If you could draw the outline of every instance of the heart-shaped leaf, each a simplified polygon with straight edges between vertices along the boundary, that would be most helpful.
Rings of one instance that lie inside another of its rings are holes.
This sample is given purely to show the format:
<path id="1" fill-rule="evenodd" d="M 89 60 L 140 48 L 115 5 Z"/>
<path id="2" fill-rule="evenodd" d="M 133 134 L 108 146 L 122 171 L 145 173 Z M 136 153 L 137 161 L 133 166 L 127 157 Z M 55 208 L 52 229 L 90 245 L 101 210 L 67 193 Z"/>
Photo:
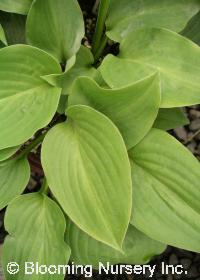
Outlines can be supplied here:
<path id="1" fill-rule="evenodd" d="M 56 272 L 57 265 L 66 265 L 70 256 L 70 250 L 68 246 L 64 241 L 64 236 L 66 225 L 64 216 L 57 204 L 46 196 L 41 194 L 36 193 L 21 196 L 15 199 L 8 207 L 5 218 L 5 227 L 10 235 L 6 238 L 3 249 L 3 263 L 5 274 L 7 280 L 25 280 L 28 276 L 32 279 L 43 279 L 60 280 L 64 279 L 64 274 Z M 17 262 L 20 268 L 19 273 L 13 276 L 8 273 L 6 267 L 9 262 Z M 37 262 L 39 266 L 43 265 L 43 270 L 45 264 L 49 269 L 50 265 L 52 267 L 48 270 L 53 273 L 45 273 L 45 275 L 37 274 L 35 266 Z M 25 270 L 26 262 L 29 269 Z M 34 264 L 34 271 L 30 267 Z M 25 274 L 25 271 L 29 272 L 31 274 Z"/>
<path id="2" fill-rule="evenodd" d="M 157 117 L 154 124 L 154 127 L 157 128 L 164 130 L 168 130 L 172 129 L 189 124 L 189 120 L 180 108 L 171 108 L 167 109 L 160 109 Z"/>
<path id="3" fill-rule="evenodd" d="M 67 227 L 67 240 L 72 252 L 71 259 L 76 264 L 87 265 L 91 265 L 95 268 L 98 268 L 100 262 L 105 264 L 108 262 L 111 264 L 125 263 L 128 264 L 143 264 L 149 262 L 152 257 L 163 252 L 167 246 L 148 237 L 130 224 L 123 244 L 123 253 L 120 252 L 102 243 L 97 241 L 82 231 L 74 224 L 71 221 Z"/>
<path id="4" fill-rule="evenodd" d="M 43 1 L 39 0 L 35 0 L 32 5 L 27 19 L 27 27 L 26 31 L 27 39 L 28 43 L 32 45 L 40 48 L 48 52 L 58 59 L 61 62 L 65 62 L 75 54 L 76 54 L 79 49 L 81 45 L 81 41 L 84 35 L 84 23 L 82 13 L 77 1 L 78 0 L 72 0 L 68 1 L 64 0 L 47 0 Z"/>
<path id="5" fill-rule="evenodd" d="M 188 23 L 184 29 L 181 33 L 184 36 L 188 38 L 199 45 L 200 45 L 200 31 L 199 33 L 200 27 L 200 10 Z"/>
<path id="6" fill-rule="evenodd" d="M 121 248 L 129 223 L 132 204 L 131 195 L 131 175 L 126 148 L 120 133 L 111 121 L 107 117 L 91 108 L 86 106 L 71 106 L 67 111 L 68 121 L 54 127 L 47 135 L 42 146 L 42 165 L 49 185 L 51 190 L 58 201 L 71 220 L 83 230 L 96 239 L 105 243 L 117 249 Z"/>
<path id="7" fill-rule="evenodd" d="M 9 161 L 8 163 L 0 163 L 0 179 L 1 177 L 0 184 L 0 209 L 2 209 L 6 206 L 7 206 L 10 201 L 22 193 L 27 185 L 28 182 L 30 177 L 30 169 L 29 164 L 26 158 L 21 158 L 23 159 Z"/>
<path id="8" fill-rule="evenodd" d="M 60 73 L 61 71 L 59 64 L 50 56 L 46 53 L 34 47 L 22 45 L 16 45 L 0 49 L 0 129 L 1 133 L 0 142 L 0 149 L 16 146 L 21 144 L 30 138 L 39 129 L 45 126 L 50 122 L 56 111 L 58 104 L 61 89 L 53 87 L 39 77 L 45 75 L 52 73 Z"/>
<path id="9" fill-rule="evenodd" d="M 4 0 L 0 0 L 0 10 L 2 10 L 6 12 L 21 14 L 27 15 L 25 14 L 27 14 L 29 10 L 33 0 Z"/>
<path id="10" fill-rule="evenodd" d="M 143 29 L 130 34 L 123 40 L 121 47 L 120 57 L 127 58 L 155 67 L 160 72 L 162 97 L 161 106 L 163 108 L 187 106 L 200 103 L 200 86 L 198 73 L 200 70 L 200 47 L 180 35 L 168 30 L 152 28 L 150 29 Z"/>
<path id="11" fill-rule="evenodd" d="M 196 158 L 183 146 L 174 138 L 165 132 L 157 129 L 152 129 L 150 133 L 135 147 L 129 151 L 132 169 L 133 195 L 133 211 L 131 221 L 137 228 L 152 238 L 164 243 L 196 252 L 200 252 L 200 184 L 200 165 Z"/>
<path id="12" fill-rule="evenodd" d="M 103 79 L 109 86 L 111 88 L 118 88 L 125 87 L 136 82 L 145 78 L 150 75 L 154 74 L 155 72 L 155 68 L 141 63 L 140 62 L 136 62 L 130 59 L 121 59 L 112 55 L 108 54 L 105 58 L 99 68 L 100 71 Z"/>
<path id="13" fill-rule="evenodd" d="M 0 151 L 0 161 L 3 161 L 7 159 L 16 153 L 19 148 L 19 146 L 14 147 L 8 148 L 1 150 Z"/>
<path id="14" fill-rule="evenodd" d="M 118 1 L 114 0 L 110 0 L 110 7 L 107 22 L 107 33 L 108 37 L 115 41 L 121 42 L 122 38 L 123 38 L 130 32 L 136 30 L 140 28 L 149 27 L 158 27 L 167 28 L 179 32 L 184 28 L 189 19 L 199 11 L 200 7 L 200 0 L 161 0 L 157 1 L 153 0 L 144 1 L 138 0 L 124 0 Z"/>
<path id="15" fill-rule="evenodd" d="M 139 82 L 123 88 L 112 90 L 99 87 L 97 83 L 90 79 L 85 77 L 79 78 L 74 84 L 71 95 L 68 100 L 68 104 L 71 105 L 83 104 L 93 107 L 109 117 L 114 122 L 121 132 L 127 147 L 130 148 L 136 144 L 145 136 L 152 126 L 157 116 L 160 103 L 160 90 L 159 77 L 156 72 L 154 74 L 140 81 Z"/>

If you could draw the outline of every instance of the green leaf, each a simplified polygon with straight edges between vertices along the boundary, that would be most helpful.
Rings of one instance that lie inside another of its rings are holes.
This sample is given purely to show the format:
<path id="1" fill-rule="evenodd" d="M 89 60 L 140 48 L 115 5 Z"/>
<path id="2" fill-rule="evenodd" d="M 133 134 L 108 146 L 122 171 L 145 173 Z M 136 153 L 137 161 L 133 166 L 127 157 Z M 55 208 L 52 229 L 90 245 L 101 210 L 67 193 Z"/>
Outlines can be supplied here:
<path id="1" fill-rule="evenodd" d="M 0 0 L 0 10 L 11 13 L 22 14 L 26 15 L 27 14 L 29 10 L 33 0 Z"/>
<path id="2" fill-rule="evenodd" d="M 19 148 L 19 146 L 15 146 L 17 147 L 12 147 L 1 150 L 0 151 L 0 161 L 3 161 L 7 159 L 15 154 Z"/>
<path id="3" fill-rule="evenodd" d="M 153 256 L 161 253 L 166 249 L 166 245 L 160 243 L 148 237 L 131 225 L 130 224 L 123 244 L 123 253 L 120 252 L 102 243 L 97 241 L 82 231 L 74 224 L 70 222 L 67 228 L 67 240 L 70 247 L 72 251 L 71 259 L 75 264 L 88 265 L 93 265 L 94 268 L 98 268 L 100 262 L 105 264 L 108 262 L 111 264 L 125 263 L 128 264 L 143 264 L 149 262 Z"/>
<path id="4" fill-rule="evenodd" d="M 200 45 L 200 30 L 200 10 L 188 23 L 184 29 L 181 33 L 184 36 L 188 38 L 197 44 Z"/>
<path id="5" fill-rule="evenodd" d="M 58 201 L 71 220 L 83 230 L 96 239 L 120 250 L 129 224 L 132 203 L 131 194 L 131 173 L 126 148 L 119 132 L 112 122 L 104 115 L 87 106 L 71 106 L 67 111 L 68 121 L 54 127 L 47 135 L 42 146 L 42 165 L 49 185 L 51 190 Z"/>
<path id="6" fill-rule="evenodd" d="M 157 73 L 154 74 L 136 83 L 126 87 L 112 90 L 99 87 L 97 83 L 90 79 L 85 77 L 79 78 L 74 84 L 72 92 L 68 100 L 68 104 L 71 105 L 84 104 L 93 107 L 109 117 L 119 129 L 125 141 L 127 147 L 130 148 L 139 142 L 147 133 L 151 128 L 157 116 L 160 103 L 160 92 L 159 77 Z"/>
<path id="7" fill-rule="evenodd" d="M 25 280 L 28 276 L 32 279 L 43 279 L 60 280 L 64 279 L 64 275 L 54 274 L 37 275 L 36 272 L 30 275 L 25 275 L 25 262 L 33 262 L 35 267 L 36 261 L 40 267 L 40 265 L 53 266 L 50 271 L 55 272 L 55 266 L 62 265 L 66 265 L 70 256 L 70 249 L 64 241 L 64 236 L 66 225 L 64 216 L 57 204 L 46 196 L 38 193 L 21 196 L 15 199 L 8 207 L 5 218 L 5 227 L 10 235 L 6 238 L 3 249 L 3 263 L 5 274 L 7 280 Z M 19 264 L 20 270 L 18 274 L 10 275 L 7 271 L 6 267 L 9 262 L 16 262 Z M 27 271 L 31 272 L 31 268 Z"/>
<path id="8" fill-rule="evenodd" d="M 21 158 L 23 159 L 10 161 L 7 163 L 0 163 L 0 176 L 1 180 L 0 181 L 0 209 L 3 209 L 11 200 L 19 195 L 23 192 L 27 185 L 30 177 L 30 169 L 28 161 L 26 158 Z"/>
<path id="9" fill-rule="evenodd" d="M 20 43 L 25 44 L 25 28 L 26 16 L 22 15 L 9 13 L 1 12 L 0 13 L 0 21 L 4 29 L 8 44 L 9 45 L 18 44 Z"/>
<path id="10" fill-rule="evenodd" d="M 0 25 L 0 41 L 5 45 L 7 45 L 7 41 L 5 35 L 4 30 L 1 24 Z"/>
<path id="11" fill-rule="evenodd" d="M 61 62 L 65 62 L 75 54 L 76 54 L 79 49 L 81 45 L 81 41 L 84 35 L 84 23 L 82 13 L 77 1 L 78 0 L 72 0 L 68 1 L 64 0 L 47 0 L 43 1 L 39 0 L 35 0 L 32 5 L 27 19 L 27 27 L 26 31 L 27 39 L 28 43 L 32 45 L 40 48 L 48 52 L 57 58 Z"/>
<path id="12" fill-rule="evenodd" d="M 179 107 L 186 106 L 200 103 L 200 86 L 198 72 L 200 69 L 200 48 L 189 40 L 169 30 L 152 28 L 150 29 L 143 29 L 130 34 L 122 43 L 120 57 L 129 59 L 149 65 L 160 71 L 162 95 L 161 108 Z"/>
<path id="13" fill-rule="evenodd" d="M 182 109 L 178 108 L 170 108 L 168 109 L 160 109 L 156 120 L 155 119 L 154 127 L 157 128 L 164 130 L 168 130 L 172 129 L 189 124 L 189 121 L 185 114 L 183 113 Z"/>
<path id="14" fill-rule="evenodd" d="M 108 37 L 115 41 L 121 42 L 122 39 L 129 33 L 135 30 L 146 27 L 158 27 L 170 29 L 174 31 L 179 32 L 184 28 L 189 19 L 199 11 L 200 7 L 200 0 L 161 0 L 157 1 L 153 0 L 146 1 L 138 0 L 123 0 L 121 1 L 111 0 L 110 6 L 110 10 L 108 15 L 107 24 L 107 33 Z"/>
<path id="15" fill-rule="evenodd" d="M 21 144 L 33 136 L 35 132 L 48 124 L 51 120 L 57 108 L 61 89 L 52 87 L 42 79 L 39 77 L 52 73 L 60 73 L 61 71 L 59 64 L 50 56 L 46 53 L 34 47 L 22 45 L 14 45 L 0 50 L 0 129 L 1 133 L 0 144 L 0 149 L 16 146 Z"/>
<path id="16" fill-rule="evenodd" d="M 108 84 L 110 88 L 119 88 L 127 86 L 147 77 L 147 76 L 151 75 L 155 72 L 155 68 L 141 63 L 140 62 L 136 62 L 129 59 L 121 59 L 110 54 L 105 57 L 99 69 L 101 73 L 103 80 Z"/>
<path id="17" fill-rule="evenodd" d="M 131 161 L 132 171 L 133 193 L 133 206 L 131 222 L 134 225 L 140 230 L 152 238 L 166 244 L 197 252 L 200 252 L 200 197 L 200 165 L 196 158 L 179 142 L 174 138 L 165 132 L 157 129 L 153 129 L 135 148 L 131 149 L 129 153 Z"/>

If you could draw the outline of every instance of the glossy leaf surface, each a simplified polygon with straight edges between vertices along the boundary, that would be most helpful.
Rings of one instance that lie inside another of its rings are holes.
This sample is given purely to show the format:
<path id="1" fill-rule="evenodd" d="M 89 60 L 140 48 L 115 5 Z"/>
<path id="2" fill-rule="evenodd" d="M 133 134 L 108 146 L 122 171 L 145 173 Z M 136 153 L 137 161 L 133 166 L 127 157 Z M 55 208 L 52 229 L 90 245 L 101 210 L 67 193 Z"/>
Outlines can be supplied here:
<path id="1" fill-rule="evenodd" d="M 112 122 L 102 114 L 87 106 L 72 106 L 67 110 L 68 122 L 57 125 L 47 134 L 42 146 L 42 163 L 47 180 L 52 192 L 64 210 L 74 223 L 78 225 L 83 230 L 96 239 L 101 241 L 117 249 L 121 248 L 128 227 L 132 203 L 131 196 L 131 172 L 125 145 L 119 132 Z"/>

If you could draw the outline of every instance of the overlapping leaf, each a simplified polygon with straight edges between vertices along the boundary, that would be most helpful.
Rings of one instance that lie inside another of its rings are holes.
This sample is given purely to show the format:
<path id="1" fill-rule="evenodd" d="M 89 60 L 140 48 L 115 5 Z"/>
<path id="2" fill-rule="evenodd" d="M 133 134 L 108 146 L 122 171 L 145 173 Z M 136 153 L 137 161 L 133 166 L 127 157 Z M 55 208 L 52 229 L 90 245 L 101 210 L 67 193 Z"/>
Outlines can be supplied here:
<path id="1" fill-rule="evenodd" d="M 200 47 L 193 43 L 189 40 L 169 30 L 163 29 L 149 28 L 151 29 L 144 29 L 131 33 L 122 43 L 121 48 L 120 57 L 124 58 L 128 58 L 141 63 L 154 67 L 160 72 L 162 96 L 161 107 L 163 108 L 187 106 L 200 103 L 200 86 L 198 74 L 200 67 Z"/>
<path id="2" fill-rule="evenodd" d="M 0 209 L 2 209 L 6 206 L 7 206 L 10 201 L 22 193 L 27 185 L 28 181 L 30 177 L 30 171 L 29 164 L 26 158 L 23 158 L 19 160 L 13 160 L 6 164 L 0 163 L 0 179 L 1 177 L 0 184 Z"/>
<path id="3" fill-rule="evenodd" d="M 157 1 L 153 0 L 144 0 L 146 1 L 138 0 L 120 0 L 122 1 L 110 0 L 110 8 L 107 21 L 107 33 L 110 38 L 116 41 L 120 42 L 126 35 L 132 31 L 142 28 L 147 27 L 158 27 L 167 28 L 179 32 L 184 28 L 189 19 L 199 11 L 200 7 L 200 0 L 189 0 L 191 1 L 183 0 L 161 0 Z"/>
<path id="4" fill-rule="evenodd" d="M 7 41 L 5 35 L 2 25 L 0 23 L 0 41 L 5 45 L 7 45 Z"/>
<path id="5" fill-rule="evenodd" d="M 3 161 L 7 159 L 16 153 L 19 148 L 19 146 L 14 147 L 8 148 L 1 150 L 0 151 L 0 161 Z"/>
<path id="6" fill-rule="evenodd" d="M 57 108 L 61 89 L 53 87 L 39 77 L 52 73 L 60 73 L 61 71 L 59 64 L 50 56 L 46 53 L 36 48 L 23 45 L 16 45 L 1 49 L 0 52 L 0 127 L 1 134 L 0 141 L 0 149 L 16 146 L 24 142 L 33 135 L 36 131 L 49 123 L 53 116 Z"/>
<path id="7" fill-rule="evenodd" d="M 68 246 L 64 241 L 64 236 L 66 225 L 64 216 L 62 212 L 55 202 L 54 202 L 44 195 L 36 193 L 37 194 L 30 194 L 21 196 L 14 200 L 8 207 L 5 219 L 5 226 L 10 235 L 5 240 L 3 251 L 3 262 L 5 274 L 7 280 L 22 280 L 27 279 L 27 275 L 25 274 L 25 262 L 31 262 L 35 264 L 38 262 L 39 266 L 42 265 L 51 266 L 51 274 L 48 273 L 38 276 L 35 270 L 33 274 L 28 275 L 32 279 L 45 279 L 60 280 L 64 279 L 64 275 L 62 275 L 62 269 L 60 274 L 56 273 L 53 273 L 58 265 L 66 265 L 70 256 L 70 250 Z M 9 262 L 18 262 L 20 269 L 19 273 L 12 275 L 8 274 L 6 267 Z"/>
<path id="8" fill-rule="evenodd" d="M 40 48 L 48 52 L 57 58 L 61 62 L 65 62 L 75 54 L 76 54 L 79 49 L 81 45 L 81 41 L 84 35 L 84 25 L 82 13 L 77 1 L 78 0 L 72 0 L 68 1 L 64 0 L 47 0 L 43 1 L 39 0 L 34 1 L 27 18 L 27 30 L 26 34 L 28 43 L 32 45 Z"/>
<path id="9" fill-rule="evenodd" d="M 12 13 L 21 14 L 27 14 L 29 10 L 33 0 L 4 0 L 0 0 L 0 10 L 1 10 Z"/>
<path id="10" fill-rule="evenodd" d="M 73 86 L 72 93 L 69 98 L 68 103 L 70 105 L 84 104 L 93 107 L 109 117 L 114 122 L 121 132 L 127 147 L 130 148 L 139 142 L 151 128 L 156 118 L 160 104 L 160 92 L 159 77 L 156 72 L 154 74 L 140 81 L 139 82 L 123 88 L 112 90 L 99 87 L 94 81 L 88 78 L 84 77 L 77 79 Z"/>
<path id="11" fill-rule="evenodd" d="M 125 145 L 119 132 L 112 122 L 102 114 L 87 106 L 71 106 L 67 111 L 68 121 L 54 127 L 47 135 L 42 146 L 42 163 L 48 183 L 54 195 L 64 210 L 74 223 L 91 236 L 117 249 L 120 249 L 128 227 L 132 205 L 131 194 L 131 180 L 130 167 Z"/>
<path id="12" fill-rule="evenodd" d="M 133 211 L 131 221 L 137 228 L 152 238 L 161 242 L 196 252 L 200 252 L 200 206 L 199 202 L 200 198 L 200 165 L 196 158 L 183 146 L 174 138 L 165 132 L 157 129 L 153 129 L 135 148 L 131 149 L 129 153 L 131 161 L 132 171 L 133 193 Z"/>
<path id="13" fill-rule="evenodd" d="M 76 225 L 71 222 L 67 228 L 67 240 L 72 252 L 71 260 L 77 264 L 86 265 L 93 265 L 94 268 L 98 268 L 100 262 L 105 264 L 108 262 L 111 264 L 125 263 L 128 264 L 143 264 L 149 261 L 154 256 L 164 251 L 167 246 L 151 239 L 131 225 L 130 224 L 123 244 L 123 253 L 120 252 L 102 243 L 97 241 L 79 229 Z"/>
<path id="14" fill-rule="evenodd" d="M 200 31 L 199 33 L 200 27 L 200 10 L 188 23 L 187 25 L 181 33 L 184 37 L 185 36 L 191 40 L 199 45 L 200 45 Z"/>
<path id="15" fill-rule="evenodd" d="M 168 130 L 176 128 L 182 126 L 187 125 L 189 122 L 188 118 L 186 116 L 180 108 L 170 108 L 168 109 L 160 109 L 157 117 L 154 124 L 154 127 L 157 128 L 164 130 Z"/>

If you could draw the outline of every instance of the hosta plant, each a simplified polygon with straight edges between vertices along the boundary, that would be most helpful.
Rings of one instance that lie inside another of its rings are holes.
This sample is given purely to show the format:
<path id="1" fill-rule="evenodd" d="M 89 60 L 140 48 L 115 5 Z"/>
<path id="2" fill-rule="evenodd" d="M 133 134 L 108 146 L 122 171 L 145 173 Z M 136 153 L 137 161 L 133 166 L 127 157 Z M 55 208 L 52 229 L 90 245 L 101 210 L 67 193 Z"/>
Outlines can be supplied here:
<path id="1" fill-rule="evenodd" d="M 24 263 L 29 261 L 47 265 L 67 264 L 70 260 L 77 264 L 98 266 L 98 262 L 141 264 L 148 262 L 152 256 L 162 253 L 167 244 L 200 253 L 200 165 L 196 158 L 180 143 L 166 131 L 189 123 L 181 107 L 200 104 L 200 82 L 199 78 L 200 66 L 200 19 L 199 15 L 200 0 L 143 0 L 100 0 L 96 26 L 92 42 L 86 43 L 83 14 L 77 0 L 0 0 L 0 37 L 1 42 L 0 59 L 0 209 L 7 207 L 5 217 L 5 228 L 8 233 L 3 249 L 3 263 L 6 279 L 26 279 L 23 268 Z M 29 182 L 31 159 L 33 155 L 42 165 L 38 167 L 43 174 L 40 189 L 26 190 Z M 21 268 L 19 274 L 11 275 L 5 270 L 8 262 L 17 262 Z M 33 275 L 31 279 L 63 279 L 65 275 Z"/>

